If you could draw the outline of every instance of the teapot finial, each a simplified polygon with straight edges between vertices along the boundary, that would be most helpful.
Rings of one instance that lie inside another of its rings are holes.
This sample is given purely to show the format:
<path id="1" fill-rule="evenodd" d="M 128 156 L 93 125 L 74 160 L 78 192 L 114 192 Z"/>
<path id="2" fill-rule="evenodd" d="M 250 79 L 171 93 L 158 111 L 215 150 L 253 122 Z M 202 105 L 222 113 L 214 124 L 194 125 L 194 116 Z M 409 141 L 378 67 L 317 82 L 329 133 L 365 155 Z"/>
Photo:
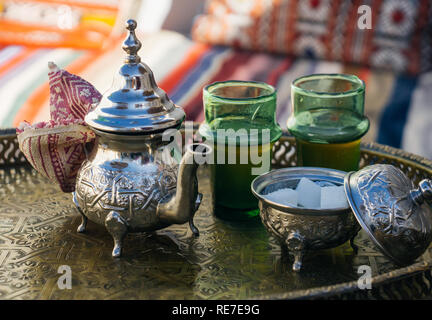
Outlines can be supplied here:
<path id="1" fill-rule="evenodd" d="M 141 47 L 141 43 L 138 39 L 135 34 L 135 30 L 137 26 L 137 22 L 132 19 L 130 19 L 126 21 L 126 29 L 129 30 L 129 34 L 127 38 L 125 40 L 122 47 L 123 49 L 128 55 L 125 60 L 125 63 L 139 63 L 141 59 L 140 58 L 137 54 Z"/>
<path id="2" fill-rule="evenodd" d="M 128 19 L 125 25 L 128 31 L 128 35 L 124 41 L 122 47 L 126 54 L 124 64 L 120 67 L 118 81 L 114 81 L 116 85 L 110 91 L 106 93 L 106 100 L 100 104 L 93 110 L 88 113 L 85 118 L 86 123 L 93 129 L 100 130 L 101 134 L 108 132 L 122 134 L 126 133 L 141 134 L 147 134 L 155 131 L 160 132 L 166 129 L 179 127 L 185 118 L 185 114 L 182 108 L 175 105 L 165 92 L 157 85 L 152 71 L 149 66 L 142 62 L 137 53 L 141 47 L 141 43 L 137 38 L 135 32 L 137 25 L 136 20 Z"/>

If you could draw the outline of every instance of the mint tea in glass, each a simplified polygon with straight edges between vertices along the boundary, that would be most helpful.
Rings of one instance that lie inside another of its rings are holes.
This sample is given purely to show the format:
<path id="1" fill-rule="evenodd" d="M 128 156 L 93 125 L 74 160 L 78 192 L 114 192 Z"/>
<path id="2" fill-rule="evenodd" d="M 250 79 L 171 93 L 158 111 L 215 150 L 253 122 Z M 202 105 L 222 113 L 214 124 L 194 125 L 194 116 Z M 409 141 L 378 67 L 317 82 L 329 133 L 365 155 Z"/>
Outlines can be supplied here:
<path id="1" fill-rule="evenodd" d="M 247 220 L 259 216 L 258 202 L 251 192 L 251 182 L 257 176 L 270 170 L 273 143 L 280 138 L 282 132 L 276 121 L 276 89 L 267 83 L 248 81 L 226 81 L 211 84 L 204 88 L 203 97 L 205 116 L 205 122 L 199 127 L 199 132 L 204 139 L 213 145 L 214 151 L 213 178 L 213 188 L 215 203 L 215 215 L 220 218 L 228 220 Z"/>
<path id="2" fill-rule="evenodd" d="M 360 151 L 360 140 L 367 132 L 369 128 L 369 120 L 364 114 L 364 106 L 365 86 L 364 82 L 354 75 L 338 74 L 316 74 L 301 77 L 293 81 L 291 89 L 293 111 L 288 121 L 287 126 L 291 134 L 296 138 L 297 162 L 299 166 L 308 166 L 334 168 L 344 171 L 355 171 L 359 169 Z"/>

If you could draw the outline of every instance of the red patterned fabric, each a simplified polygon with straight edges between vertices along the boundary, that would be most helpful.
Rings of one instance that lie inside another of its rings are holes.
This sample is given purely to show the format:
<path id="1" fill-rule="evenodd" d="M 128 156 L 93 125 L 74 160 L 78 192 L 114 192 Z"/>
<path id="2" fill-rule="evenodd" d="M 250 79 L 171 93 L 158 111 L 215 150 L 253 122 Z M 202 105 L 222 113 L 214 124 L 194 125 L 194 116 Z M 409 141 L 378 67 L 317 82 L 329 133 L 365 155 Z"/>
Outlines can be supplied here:
<path id="1" fill-rule="evenodd" d="M 86 144 L 91 145 L 95 138 L 94 132 L 85 125 L 84 118 L 92 106 L 100 101 L 102 96 L 92 85 L 83 79 L 64 70 L 60 70 L 54 64 L 50 63 L 50 87 L 51 121 L 41 122 L 31 125 L 26 122 L 21 123 L 17 130 L 19 146 L 29 162 L 38 172 L 60 186 L 62 192 L 73 192 L 75 188 L 75 182 L 77 173 L 86 156 Z"/>
<path id="2" fill-rule="evenodd" d="M 418 73 L 432 69 L 432 0 L 375 0 L 371 1 L 347 0 L 252 0 L 245 1 L 231 0 L 208 0 L 206 13 L 198 17 L 192 29 L 193 38 L 198 41 L 214 44 L 230 45 L 246 49 L 285 53 L 330 60 L 334 60 L 412 73 Z M 366 4 L 370 5 L 372 29 L 360 29 L 358 22 L 363 22 L 362 18 L 365 12 L 358 8 Z"/>
<path id="3" fill-rule="evenodd" d="M 56 65 L 50 62 L 49 65 L 50 70 L 49 74 L 50 96 L 50 112 L 51 120 L 56 121 L 54 122 L 81 120 L 82 124 L 85 116 L 89 111 L 92 105 L 97 103 L 101 100 L 101 95 L 90 83 L 78 76 L 71 74 L 65 70 L 58 69 Z"/>

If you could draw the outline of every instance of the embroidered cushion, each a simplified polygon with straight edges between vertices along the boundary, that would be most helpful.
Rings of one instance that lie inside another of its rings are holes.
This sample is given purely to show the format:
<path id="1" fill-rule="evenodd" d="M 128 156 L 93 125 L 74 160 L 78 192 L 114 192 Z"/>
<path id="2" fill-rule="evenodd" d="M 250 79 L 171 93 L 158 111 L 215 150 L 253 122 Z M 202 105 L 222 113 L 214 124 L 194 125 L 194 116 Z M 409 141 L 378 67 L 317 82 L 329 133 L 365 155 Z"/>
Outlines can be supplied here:
<path id="1" fill-rule="evenodd" d="M 432 65 L 432 2 L 428 0 L 393 0 L 369 1 L 373 6 L 364 6 L 365 1 L 349 0 L 217 0 L 209 0 L 204 14 L 197 17 L 192 30 L 192 35 L 195 40 L 208 43 L 228 45 L 246 49 L 284 53 L 352 63 L 413 73 L 417 73 L 431 69 Z"/>

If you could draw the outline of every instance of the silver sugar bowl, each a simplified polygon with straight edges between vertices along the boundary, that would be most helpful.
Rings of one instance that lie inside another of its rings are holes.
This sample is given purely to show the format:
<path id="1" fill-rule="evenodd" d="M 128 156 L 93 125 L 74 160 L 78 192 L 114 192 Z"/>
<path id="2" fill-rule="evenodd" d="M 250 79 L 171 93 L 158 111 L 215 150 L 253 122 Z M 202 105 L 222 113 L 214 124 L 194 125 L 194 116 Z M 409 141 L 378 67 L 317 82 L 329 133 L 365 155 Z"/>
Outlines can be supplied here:
<path id="1" fill-rule="evenodd" d="M 78 173 L 73 200 L 82 216 L 82 222 L 77 232 L 85 232 L 87 219 L 104 226 L 114 239 L 113 257 L 121 256 L 123 239 L 127 233 L 153 231 L 175 224 L 182 224 L 188 222 L 194 235 L 198 235 L 198 230 L 193 223 L 193 217 L 201 202 L 202 196 L 198 191 L 196 172 L 198 167 L 197 158 L 213 151 L 209 147 L 201 144 L 194 144 L 187 146 L 183 158 L 180 148 L 164 137 L 166 131 L 178 129 L 185 118 L 185 114 L 182 108 L 174 105 L 165 92 L 157 86 L 152 72 L 148 66 L 140 62 L 140 57 L 136 54 L 142 45 L 135 35 L 136 22 L 130 19 L 125 23 L 129 33 L 122 47 L 127 54 L 125 61 L 119 72 L 123 82 L 123 87 L 108 96 L 109 104 L 98 106 L 86 116 L 85 121 L 97 136 L 96 145 L 82 165 Z"/>
<path id="2" fill-rule="evenodd" d="M 355 252 L 357 251 L 352 240 L 362 227 L 379 250 L 398 265 L 408 265 L 422 255 L 432 242 L 432 180 L 422 180 L 417 188 L 400 169 L 388 164 L 377 164 L 368 166 L 356 172 L 345 173 L 334 169 L 303 167 L 277 169 L 256 178 L 251 184 L 252 191 L 259 200 L 260 216 L 265 228 L 285 246 L 294 257 L 293 271 L 301 270 L 303 255 L 308 251 L 335 247 L 350 239 Z M 282 188 L 295 188 L 302 177 L 306 177 L 314 181 L 327 181 L 337 185 L 343 185 L 350 209 L 309 209 L 287 206 L 267 200 L 265 195 Z"/>
<path id="3" fill-rule="evenodd" d="M 353 243 L 353 239 L 361 228 L 349 207 L 332 209 L 310 209 L 285 205 L 271 201 L 266 198 L 266 194 L 285 188 L 295 189 L 301 178 L 305 177 L 316 182 L 328 182 L 334 185 L 343 185 L 346 172 L 331 169 L 307 167 L 293 167 L 274 170 L 255 178 L 252 184 L 252 191 L 259 201 L 260 215 L 262 222 L 266 228 L 282 245 L 287 247 L 289 253 L 294 256 L 293 271 L 300 271 L 303 263 L 304 254 L 311 251 L 336 247 L 350 240 L 351 245 L 356 252 L 356 248 Z"/>

